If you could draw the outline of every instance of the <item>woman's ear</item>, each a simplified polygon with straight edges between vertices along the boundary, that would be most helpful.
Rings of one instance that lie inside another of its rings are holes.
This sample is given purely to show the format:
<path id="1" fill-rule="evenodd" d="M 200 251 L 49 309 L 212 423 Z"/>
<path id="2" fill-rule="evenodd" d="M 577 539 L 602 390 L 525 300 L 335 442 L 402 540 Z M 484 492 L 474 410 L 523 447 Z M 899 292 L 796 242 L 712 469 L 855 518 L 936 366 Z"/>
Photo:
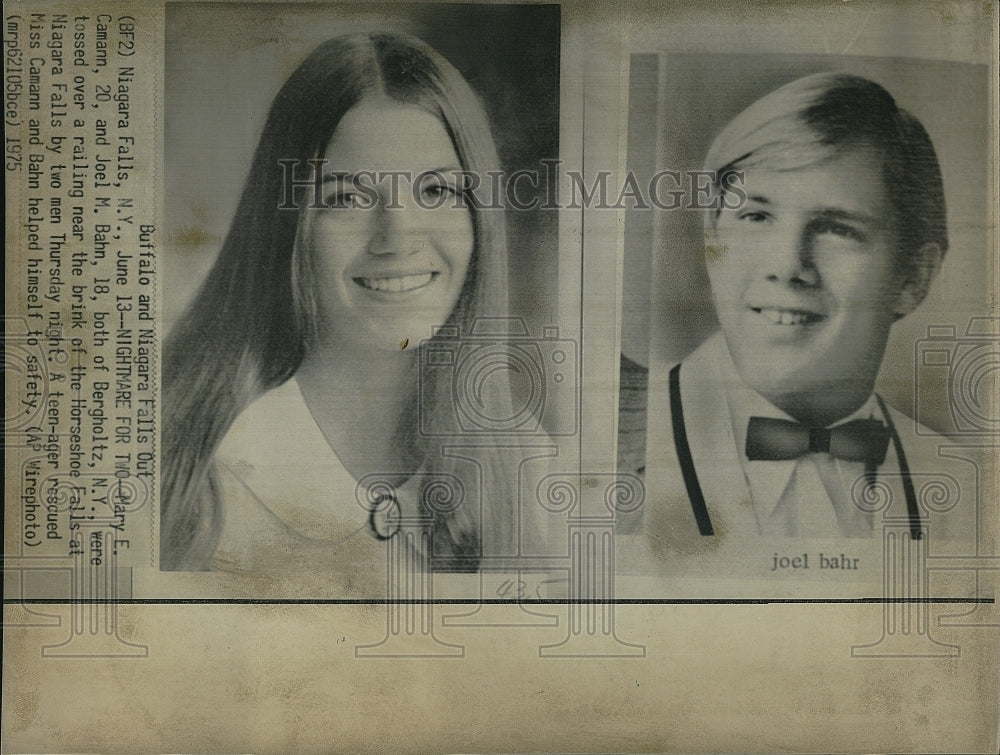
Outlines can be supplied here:
<path id="1" fill-rule="evenodd" d="M 897 319 L 901 318 L 914 310 L 925 298 L 929 290 L 931 283 L 940 269 L 943 254 L 940 244 L 929 242 L 920 246 L 907 262 L 902 279 L 900 289 L 896 299 L 895 315 Z"/>

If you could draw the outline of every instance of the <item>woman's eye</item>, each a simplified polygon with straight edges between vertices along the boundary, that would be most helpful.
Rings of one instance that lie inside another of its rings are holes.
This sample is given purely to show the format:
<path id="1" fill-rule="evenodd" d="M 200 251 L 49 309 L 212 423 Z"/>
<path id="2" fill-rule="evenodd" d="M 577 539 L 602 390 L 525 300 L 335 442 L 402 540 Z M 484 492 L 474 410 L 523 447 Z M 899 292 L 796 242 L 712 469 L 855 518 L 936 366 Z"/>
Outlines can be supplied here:
<path id="1" fill-rule="evenodd" d="M 425 196 L 434 199 L 449 195 L 454 196 L 458 194 L 457 188 L 447 184 L 431 184 L 424 187 L 423 192 Z"/>

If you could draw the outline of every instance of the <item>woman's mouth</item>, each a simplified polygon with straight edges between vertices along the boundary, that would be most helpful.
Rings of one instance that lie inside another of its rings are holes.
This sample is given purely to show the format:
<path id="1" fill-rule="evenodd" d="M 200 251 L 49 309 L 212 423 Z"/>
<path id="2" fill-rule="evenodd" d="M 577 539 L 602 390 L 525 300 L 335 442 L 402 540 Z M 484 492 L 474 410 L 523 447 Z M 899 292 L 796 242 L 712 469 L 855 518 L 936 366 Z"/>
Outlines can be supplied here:
<path id="1" fill-rule="evenodd" d="M 354 282 L 366 289 L 374 291 L 392 293 L 402 293 L 420 289 L 428 285 L 437 277 L 438 273 L 434 272 L 397 276 L 372 278 L 366 277 L 359 277 L 353 278 Z"/>
<path id="2" fill-rule="evenodd" d="M 790 326 L 801 325 L 806 325 L 821 321 L 824 317 L 823 315 L 813 312 L 791 309 L 783 309 L 767 307 L 751 307 L 752 310 L 763 317 L 771 323 L 777 325 L 786 325 Z"/>

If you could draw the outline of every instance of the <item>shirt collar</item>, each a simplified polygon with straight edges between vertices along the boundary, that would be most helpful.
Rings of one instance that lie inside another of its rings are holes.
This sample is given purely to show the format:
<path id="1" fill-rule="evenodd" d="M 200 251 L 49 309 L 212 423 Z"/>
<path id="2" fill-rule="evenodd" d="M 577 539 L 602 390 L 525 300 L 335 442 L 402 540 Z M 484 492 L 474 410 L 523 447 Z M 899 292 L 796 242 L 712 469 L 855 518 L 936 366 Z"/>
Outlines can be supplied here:
<path id="1" fill-rule="evenodd" d="M 307 537 L 324 539 L 319 533 L 329 530 L 332 522 L 353 521 L 359 528 L 367 526 L 370 492 L 361 488 L 330 447 L 310 412 L 296 380 L 292 379 L 258 397 L 234 422 L 219 448 L 216 458 L 229 467 L 254 494 L 257 500 L 288 526 Z M 417 511 L 420 489 L 419 474 L 411 476 L 395 474 L 392 487 L 401 507 L 409 516 Z"/>
<path id="2" fill-rule="evenodd" d="M 725 393 L 737 454 L 755 505 L 768 511 L 776 505 L 789 482 L 796 463 L 795 459 L 783 461 L 752 462 L 747 459 L 745 453 L 747 428 L 750 418 L 756 416 L 795 421 L 791 416 L 777 407 L 744 383 L 735 366 L 723 336 L 719 333 L 714 336 L 710 346 L 715 374 L 725 387 Z M 873 418 L 885 421 L 874 392 L 855 411 L 829 426 L 834 427 L 861 418 Z"/>

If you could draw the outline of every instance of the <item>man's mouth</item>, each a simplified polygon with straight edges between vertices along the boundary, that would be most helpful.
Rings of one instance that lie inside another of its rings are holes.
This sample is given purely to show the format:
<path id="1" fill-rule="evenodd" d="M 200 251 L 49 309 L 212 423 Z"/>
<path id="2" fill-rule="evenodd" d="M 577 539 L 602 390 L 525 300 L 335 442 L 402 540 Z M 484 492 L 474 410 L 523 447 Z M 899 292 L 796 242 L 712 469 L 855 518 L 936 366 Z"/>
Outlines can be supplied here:
<path id="1" fill-rule="evenodd" d="M 374 291 L 393 293 L 402 293 L 420 289 L 428 285 L 439 275 L 436 271 L 427 273 L 376 278 L 358 277 L 352 279 L 363 288 Z"/>
<path id="2" fill-rule="evenodd" d="M 768 307 L 751 307 L 752 310 L 763 317 L 771 323 L 777 325 L 786 325 L 790 326 L 801 325 L 806 325 L 818 322 L 825 318 L 823 315 L 813 312 L 803 310 L 789 309 L 783 309 Z"/>

